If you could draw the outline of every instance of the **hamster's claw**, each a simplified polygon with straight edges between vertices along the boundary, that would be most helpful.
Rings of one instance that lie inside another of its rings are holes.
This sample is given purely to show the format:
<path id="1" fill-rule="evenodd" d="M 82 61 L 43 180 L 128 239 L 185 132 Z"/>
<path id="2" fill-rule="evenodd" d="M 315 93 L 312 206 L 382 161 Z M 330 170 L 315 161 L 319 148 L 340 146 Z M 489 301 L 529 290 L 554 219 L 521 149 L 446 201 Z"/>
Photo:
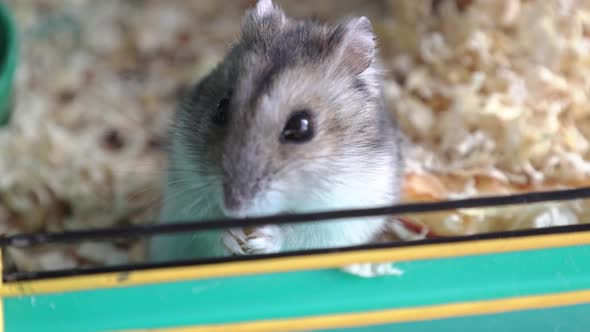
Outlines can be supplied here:
<path id="1" fill-rule="evenodd" d="M 399 276 L 403 275 L 403 271 L 394 266 L 393 263 L 363 263 L 361 264 L 353 264 L 342 268 L 343 271 L 349 274 L 365 278 L 369 278 L 385 276 Z"/>
<path id="2" fill-rule="evenodd" d="M 222 238 L 222 242 L 225 247 L 231 254 L 240 255 L 246 255 L 242 247 L 246 240 L 246 236 L 241 229 L 230 229 L 229 231 L 225 232 Z"/>
<path id="3" fill-rule="evenodd" d="M 281 229 L 277 226 L 263 226 L 257 228 L 247 236 L 242 229 L 231 229 L 225 233 L 222 239 L 224 246 L 228 249 L 230 253 L 240 255 L 263 254 L 269 254 L 279 252 L 282 246 L 282 234 Z"/>
<path id="4" fill-rule="evenodd" d="M 244 250 L 247 254 L 267 254 L 276 253 L 280 251 L 283 242 L 281 229 L 277 226 L 271 225 L 257 227 L 252 233 L 248 235 L 243 246 Z"/>

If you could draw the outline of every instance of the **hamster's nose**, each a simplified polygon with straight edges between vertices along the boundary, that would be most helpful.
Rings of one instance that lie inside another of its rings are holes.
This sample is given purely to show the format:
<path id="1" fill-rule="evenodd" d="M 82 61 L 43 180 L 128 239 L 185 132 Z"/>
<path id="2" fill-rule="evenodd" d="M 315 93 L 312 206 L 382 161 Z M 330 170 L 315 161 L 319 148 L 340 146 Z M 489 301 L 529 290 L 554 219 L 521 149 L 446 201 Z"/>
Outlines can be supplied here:
<path id="1" fill-rule="evenodd" d="M 224 183 L 223 187 L 224 195 L 224 209 L 225 214 L 231 217 L 239 218 L 243 217 L 243 198 L 241 194 L 230 185 Z"/>

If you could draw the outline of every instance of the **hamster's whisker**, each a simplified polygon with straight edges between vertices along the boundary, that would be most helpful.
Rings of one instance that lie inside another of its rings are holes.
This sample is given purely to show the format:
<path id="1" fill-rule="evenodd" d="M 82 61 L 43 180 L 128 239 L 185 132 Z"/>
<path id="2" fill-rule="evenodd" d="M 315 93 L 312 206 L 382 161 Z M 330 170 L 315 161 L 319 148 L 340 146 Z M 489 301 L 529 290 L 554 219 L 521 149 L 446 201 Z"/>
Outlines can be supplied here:
<path id="1" fill-rule="evenodd" d="M 171 194 L 164 195 L 163 192 L 161 195 L 157 195 L 157 197 L 154 197 L 151 201 L 146 203 L 149 206 L 153 208 L 156 204 L 160 205 L 157 207 L 161 208 L 162 206 L 163 205 L 171 200 L 175 199 L 180 196 L 184 195 L 188 190 L 186 189 L 184 190 L 178 191 Z"/>
<path id="2" fill-rule="evenodd" d="M 208 201 L 206 197 L 202 196 L 196 196 L 199 198 L 197 198 L 190 204 L 185 207 L 182 211 L 183 215 L 186 211 L 191 212 L 195 206 L 202 205 L 203 203 Z M 188 191 L 198 191 L 204 189 L 201 187 L 196 187 L 194 188 L 190 188 L 192 189 Z M 210 205 L 208 204 L 204 205 L 208 207 Z"/>
<path id="3" fill-rule="evenodd" d="M 168 182 L 167 181 L 167 185 L 176 185 L 187 184 L 191 184 L 187 189 L 192 191 L 197 190 L 207 189 L 209 187 L 213 186 L 214 182 L 212 181 L 203 181 L 199 183 L 193 185 L 190 180 L 182 179 L 177 179 L 179 180 L 175 180 Z"/>
<path id="4" fill-rule="evenodd" d="M 175 169 L 171 169 L 167 172 L 172 175 L 182 175 L 186 176 L 193 175 L 197 176 L 201 178 L 210 179 L 216 179 L 220 178 L 220 176 L 216 174 L 210 172 L 198 170 L 193 170 Z"/>
<path id="5" fill-rule="evenodd" d="M 282 188 L 280 188 L 275 185 L 274 186 L 271 182 L 270 186 L 266 187 L 268 188 L 268 190 L 276 192 L 283 194 L 287 193 L 288 191 Z"/>
<path id="6" fill-rule="evenodd" d="M 152 190 L 155 188 L 144 188 L 144 189 L 137 191 L 133 192 L 132 195 L 131 195 L 127 197 L 127 201 L 133 203 L 134 200 L 145 194 L 151 194 L 154 196 L 161 196 L 164 194 L 160 192 L 154 192 L 157 190 Z"/>
<path id="7" fill-rule="evenodd" d="M 213 184 L 209 182 L 205 182 L 175 191 L 164 196 L 160 201 L 160 207 L 166 203 L 170 202 L 172 200 L 176 199 L 181 196 L 185 195 L 192 192 L 198 192 L 196 193 L 202 192 Z M 186 211 L 185 209 L 192 209 L 196 205 L 200 203 L 204 200 L 203 196 L 196 195 L 195 198 L 195 202 L 181 211 Z M 188 183 L 189 181 L 178 180 L 173 182 L 174 183 L 182 184 L 183 183 Z"/>
<path id="8" fill-rule="evenodd" d="M 279 176 L 295 168 L 298 168 L 301 164 L 305 164 L 310 161 L 315 161 L 329 159 L 333 158 L 333 156 L 326 155 L 323 155 L 319 156 L 305 158 L 301 158 L 296 161 L 296 162 L 284 165 L 284 166 L 276 170 L 273 174 L 273 176 Z"/>

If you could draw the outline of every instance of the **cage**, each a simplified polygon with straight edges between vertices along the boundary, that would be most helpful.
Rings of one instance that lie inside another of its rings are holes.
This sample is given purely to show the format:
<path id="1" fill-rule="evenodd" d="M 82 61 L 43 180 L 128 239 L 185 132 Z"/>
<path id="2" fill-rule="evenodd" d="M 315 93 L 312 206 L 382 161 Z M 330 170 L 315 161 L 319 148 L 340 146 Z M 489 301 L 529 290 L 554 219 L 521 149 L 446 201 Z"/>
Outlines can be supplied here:
<path id="1" fill-rule="evenodd" d="M 201 260 L 53 271 L 4 273 L 1 286 L 3 325 L 5 331 L 279 331 L 499 331 L 584 331 L 590 307 L 590 269 L 586 263 L 590 256 L 590 225 L 575 225 L 520 231 L 482 234 L 473 236 L 386 243 L 367 246 Z M 2 247 L 16 246 L 20 247 L 94 239 L 206 230 L 246 224 L 252 226 L 273 223 L 316 222 L 321 220 L 417 212 L 432 212 L 446 209 L 528 204 L 588 197 L 590 188 L 576 189 L 430 203 L 418 203 L 366 210 L 335 211 L 317 214 L 276 216 L 272 217 L 122 228 L 47 234 L 24 234 L 0 239 Z M 393 261 L 405 272 L 400 276 L 364 278 L 344 273 L 337 268 L 348 264 Z"/>

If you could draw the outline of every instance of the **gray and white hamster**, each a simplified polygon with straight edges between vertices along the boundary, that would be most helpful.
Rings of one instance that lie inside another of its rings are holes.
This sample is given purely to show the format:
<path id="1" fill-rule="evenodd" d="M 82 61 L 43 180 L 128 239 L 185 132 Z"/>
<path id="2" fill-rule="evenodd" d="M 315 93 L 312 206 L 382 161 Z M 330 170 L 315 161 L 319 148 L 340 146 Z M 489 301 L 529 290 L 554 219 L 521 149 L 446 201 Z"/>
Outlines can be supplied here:
<path id="1" fill-rule="evenodd" d="M 332 27 L 313 21 L 290 18 L 270 0 L 261 0 L 243 18 L 241 35 L 218 66 L 199 82 L 177 113 L 173 131 L 168 174 L 160 222 L 215 219 L 229 217 L 250 217 L 287 213 L 300 213 L 393 205 L 399 198 L 403 167 L 402 134 L 385 102 L 375 39 L 371 23 L 366 17 L 350 19 Z M 247 236 L 238 230 L 161 236 L 153 239 L 149 249 L 153 261 L 212 257 L 232 254 L 266 253 L 358 245 L 371 241 L 383 228 L 387 217 L 378 217 L 293 225 L 259 227 Z"/>

